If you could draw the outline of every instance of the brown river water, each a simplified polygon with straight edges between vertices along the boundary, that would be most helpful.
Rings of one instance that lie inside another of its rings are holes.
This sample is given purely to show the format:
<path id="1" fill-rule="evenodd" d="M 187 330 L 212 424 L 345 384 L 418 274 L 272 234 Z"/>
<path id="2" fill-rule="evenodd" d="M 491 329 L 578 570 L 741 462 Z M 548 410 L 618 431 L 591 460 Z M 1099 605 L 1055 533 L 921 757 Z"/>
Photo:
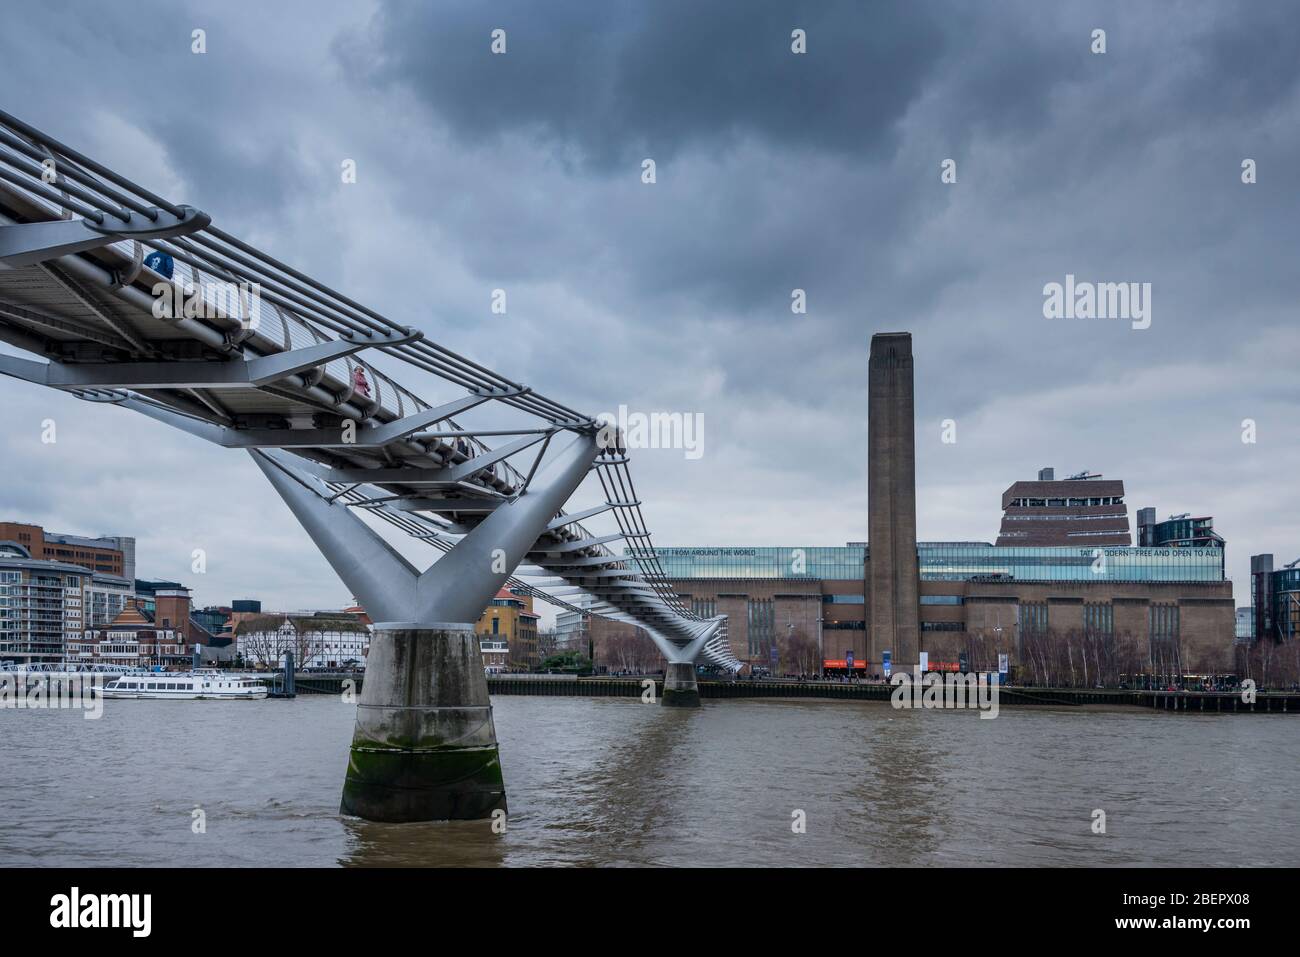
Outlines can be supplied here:
<path id="1" fill-rule="evenodd" d="M 1102 710 L 1004 707 L 994 721 L 970 711 L 895 711 L 887 703 L 795 700 L 706 700 L 699 710 L 666 709 L 634 699 L 496 696 L 494 706 L 510 809 L 507 833 L 494 835 L 488 822 L 384 825 L 342 818 L 336 813 L 356 708 L 328 695 L 285 701 L 108 701 L 99 721 L 75 711 L 0 710 L 0 865 L 338 866 L 726 865 L 1064 865 L 1252 866 L 1300 864 L 1300 726 L 1294 716 L 1170 714 L 1133 708 Z M 1093 833 L 1094 810 L 1105 811 L 1106 833 Z M 206 830 L 193 832 L 198 808 Z M 805 832 L 793 832 L 801 811 Z"/>

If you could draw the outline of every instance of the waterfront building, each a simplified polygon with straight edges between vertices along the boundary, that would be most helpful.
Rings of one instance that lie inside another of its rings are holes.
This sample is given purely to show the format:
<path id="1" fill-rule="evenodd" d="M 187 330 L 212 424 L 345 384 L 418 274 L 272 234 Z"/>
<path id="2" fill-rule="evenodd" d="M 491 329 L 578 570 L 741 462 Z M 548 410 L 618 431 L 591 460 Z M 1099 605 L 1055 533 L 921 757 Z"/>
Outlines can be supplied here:
<path id="1" fill-rule="evenodd" d="M 293 652 L 296 668 L 363 668 L 369 650 L 371 625 L 355 613 L 336 611 L 318 611 L 314 612 L 245 614 L 234 628 L 237 653 L 247 663 L 258 667 L 277 668 L 283 665 L 286 653 Z"/>
<path id="2" fill-rule="evenodd" d="M 86 664 L 110 664 L 144 668 L 159 666 L 166 668 L 187 668 L 192 662 L 193 647 L 187 627 L 188 608 L 184 617 L 175 617 L 175 600 L 167 608 L 169 614 L 164 622 L 155 619 L 155 613 L 137 604 L 129 605 L 106 625 L 86 630 L 82 640 L 69 646 L 68 660 Z"/>
<path id="3" fill-rule="evenodd" d="M 1270 553 L 1251 556 L 1253 625 L 1255 641 L 1290 642 L 1300 635 L 1300 558 L 1279 568 L 1274 569 L 1274 556 Z"/>
<path id="4" fill-rule="evenodd" d="M 1053 467 L 1039 470 L 1037 481 L 1016 481 L 1004 492 L 1002 498 L 1003 517 L 996 545 L 1001 546 L 1119 546 L 1132 544 L 1123 481 L 1103 479 L 1102 475 L 1084 471 L 1062 480 L 1055 480 Z"/>
<path id="5" fill-rule="evenodd" d="M 485 609 L 476 624 L 475 630 L 480 636 L 480 645 L 485 667 L 489 667 L 489 656 L 493 669 L 531 670 L 539 664 L 538 625 L 540 618 L 534 611 L 532 596 L 503 588 Z"/>
<path id="6" fill-rule="evenodd" d="M 178 583 L 135 580 L 135 539 L 128 537 L 89 538 L 50 532 L 35 524 L 0 522 L 0 659 L 56 662 L 66 660 L 136 664 L 174 664 L 186 661 L 195 643 L 211 644 L 212 634 L 190 616 L 190 591 Z"/>
<path id="7" fill-rule="evenodd" d="M 488 635 L 480 635 L 480 650 L 485 673 L 492 674 L 505 673 L 510 667 L 510 647 L 505 639 Z"/>
<path id="8" fill-rule="evenodd" d="M 87 627 L 100 627 L 108 624 L 127 607 L 135 602 L 134 581 L 101 573 L 95 573 L 86 587 L 86 619 Z"/>
<path id="9" fill-rule="evenodd" d="M 64 658 L 69 646 L 80 643 L 85 629 L 85 590 L 93 574 L 89 569 L 72 563 L 34 558 L 24 545 L 11 540 L 0 542 L 0 660 L 18 663 L 58 662 Z"/>
<path id="10" fill-rule="evenodd" d="M 934 661 L 959 655 L 965 644 L 980 644 L 996 668 L 996 653 L 1007 653 L 1014 665 L 1024 653 L 1026 639 L 1032 645 L 1051 636 L 1129 637 L 1140 645 L 1144 662 L 1180 661 L 1184 668 L 1222 671 L 1228 667 L 1235 615 L 1231 582 L 1224 578 L 1224 552 L 1218 548 L 1140 548 L 1002 547 L 983 542 L 921 543 L 917 546 L 920 649 Z M 657 555 L 669 581 L 692 606 L 710 614 L 727 614 L 732 651 L 752 668 L 801 674 L 807 639 L 815 639 L 824 671 L 881 674 L 883 661 L 868 654 L 871 549 L 860 543 L 839 546 L 657 548 Z"/>
<path id="11" fill-rule="evenodd" d="M 1231 582 L 1225 578 L 1223 540 L 1211 532 L 1208 519 L 1164 526 L 1160 547 L 1132 547 L 1123 484 L 1086 471 L 1057 482 L 1052 469 L 1042 469 L 1036 482 L 1014 482 L 1003 495 L 1003 526 L 997 542 L 916 542 L 912 344 L 906 332 L 872 336 L 868 372 L 868 542 L 842 546 L 656 548 L 667 580 L 700 616 L 727 615 L 731 651 L 751 669 L 789 674 L 818 670 L 835 673 L 884 674 L 886 655 L 893 670 L 911 669 L 925 652 L 931 667 L 965 663 L 973 670 L 997 670 L 1002 656 L 1029 681 L 1081 684 L 1098 678 L 1134 680 L 1139 674 L 1174 679 L 1183 674 L 1224 674 L 1231 668 L 1236 615 Z"/>
<path id="12" fill-rule="evenodd" d="M 664 665 L 663 655 L 643 628 L 628 622 L 619 621 L 592 614 L 590 609 L 596 600 L 590 595 L 578 595 L 570 600 L 579 611 L 564 610 L 557 615 L 554 645 L 542 658 L 561 650 L 577 651 L 592 662 L 593 670 L 598 673 L 648 673 L 662 670 Z M 696 607 L 694 612 L 710 618 L 715 613 Z"/>
<path id="13" fill-rule="evenodd" d="M 156 606 L 156 600 L 159 593 L 172 593 L 178 590 L 187 590 L 183 584 L 174 581 L 158 580 L 135 579 L 133 583 L 138 606 L 152 613 Z"/>
<path id="14" fill-rule="evenodd" d="M 234 637 L 230 631 L 230 622 L 233 613 L 231 607 L 221 606 L 208 606 L 202 609 L 195 610 L 191 613 L 191 617 L 208 631 L 215 639 L 214 644 L 221 644 L 223 637 Z"/>
<path id="15" fill-rule="evenodd" d="M 1246 606 L 1236 608 L 1236 620 L 1235 637 L 1238 643 L 1253 641 L 1255 636 L 1254 625 L 1254 611 L 1252 607 Z"/>
<path id="16" fill-rule="evenodd" d="M 59 561 L 84 567 L 95 573 L 131 581 L 135 574 L 135 541 L 134 537 L 106 536 L 95 538 L 48 532 L 41 526 L 16 522 L 0 522 L 0 542 L 10 541 L 22 546 L 32 559 Z"/>
<path id="17" fill-rule="evenodd" d="M 227 624 L 227 628 L 232 636 L 237 638 L 238 629 L 242 622 L 263 616 L 262 604 L 259 600 L 249 599 L 234 599 L 231 603 L 231 613 Z"/>
<path id="18" fill-rule="evenodd" d="M 68 646 L 68 659 L 85 663 L 121 664 L 139 667 L 189 667 L 196 646 L 212 647 L 216 639 L 201 623 L 192 617 L 190 592 L 186 587 L 169 583 L 175 587 L 157 588 L 150 597 L 133 596 L 110 620 L 92 622 L 79 641 Z"/>
<path id="19" fill-rule="evenodd" d="M 1138 545 L 1144 547 L 1224 547 L 1224 539 L 1213 530 L 1213 518 L 1208 516 L 1194 517 L 1189 513 L 1171 516 L 1163 522 L 1156 521 L 1156 510 L 1152 506 L 1137 510 Z"/>

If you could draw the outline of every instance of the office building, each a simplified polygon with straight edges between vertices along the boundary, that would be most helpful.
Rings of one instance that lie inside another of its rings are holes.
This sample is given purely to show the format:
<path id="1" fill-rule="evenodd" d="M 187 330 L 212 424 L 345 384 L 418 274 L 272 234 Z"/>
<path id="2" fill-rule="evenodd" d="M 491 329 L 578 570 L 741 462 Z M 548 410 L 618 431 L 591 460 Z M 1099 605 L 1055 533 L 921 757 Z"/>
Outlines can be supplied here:
<path id="1" fill-rule="evenodd" d="M 193 643 L 188 626 L 188 593 L 170 596 L 165 606 L 168 615 L 165 620 L 157 620 L 154 613 L 136 604 L 129 605 L 108 624 L 86 630 L 81 641 L 69 646 L 68 660 L 84 664 L 109 664 L 143 668 L 161 667 L 169 669 L 184 669 L 192 665 Z"/>
<path id="2" fill-rule="evenodd" d="M 589 609 L 595 602 L 593 596 L 584 594 L 568 599 L 579 611 L 564 610 L 557 614 L 554 644 L 549 653 L 566 650 L 575 651 L 590 660 L 596 673 L 647 673 L 662 670 L 664 661 L 662 654 L 644 629 L 634 624 L 593 615 Z M 548 657 L 547 649 L 542 649 L 542 658 Z M 696 608 L 696 614 L 708 611 Z M 708 612 L 710 618 L 715 612 Z"/>
<path id="3" fill-rule="evenodd" d="M 538 633 L 539 616 L 534 613 L 532 596 L 503 588 L 485 609 L 477 622 L 475 630 L 480 636 L 480 645 L 485 667 L 495 670 L 531 670 L 539 664 Z"/>
<path id="4" fill-rule="evenodd" d="M 33 558 L 26 548 L 13 541 L 0 541 L 0 660 L 17 664 L 61 661 L 70 645 L 80 643 L 85 627 L 85 591 L 92 576 L 91 570 L 71 563 Z"/>
<path id="5" fill-rule="evenodd" d="M 1000 546 L 1126 546 L 1132 543 L 1123 481 L 1105 480 L 1102 475 L 1083 471 L 1062 480 L 1055 480 L 1053 467 L 1039 470 L 1037 481 L 1016 481 L 1004 492 L 1002 498 L 1003 517 L 996 544 Z"/>
<path id="6" fill-rule="evenodd" d="M 1156 510 L 1152 506 L 1137 510 L 1138 545 L 1144 547 L 1224 547 L 1224 539 L 1213 530 L 1213 518 L 1208 516 L 1192 517 L 1189 512 L 1171 516 L 1163 522 L 1156 520 Z"/>
<path id="7" fill-rule="evenodd" d="M 59 561 L 82 566 L 95 573 L 132 581 L 135 574 L 135 538 L 107 536 L 95 538 L 48 532 L 41 526 L 15 522 L 0 522 L 0 542 L 10 541 L 22 546 L 33 559 Z"/>
<path id="8" fill-rule="evenodd" d="M 1253 625 L 1255 641 L 1289 642 L 1300 635 L 1300 558 L 1275 569 L 1273 554 L 1267 553 L 1251 556 Z"/>

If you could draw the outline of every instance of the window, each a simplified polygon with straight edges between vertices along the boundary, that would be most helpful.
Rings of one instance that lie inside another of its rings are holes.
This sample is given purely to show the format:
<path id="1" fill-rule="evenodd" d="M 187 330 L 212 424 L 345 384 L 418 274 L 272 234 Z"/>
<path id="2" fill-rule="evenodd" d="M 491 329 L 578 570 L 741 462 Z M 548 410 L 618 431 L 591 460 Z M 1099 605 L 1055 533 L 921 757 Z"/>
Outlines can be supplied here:
<path id="1" fill-rule="evenodd" d="M 747 606 L 748 628 L 748 653 L 751 657 L 766 656 L 771 648 L 775 630 L 775 608 L 773 599 L 750 599 Z"/>
<path id="2" fill-rule="evenodd" d="M 1049 626 L 1048 617 L 1048 607 L 1046 602 L 1019 603 L 1019 626 L 1022 635 L 1032 634 L 1037 635 L 1046 635 Z"/>
<path id="3" fill-rule="evenodd" d="M 1177 605 L 1166 603 L 1152 603 L 1149 608 L 1149 625 L 1150 637 L 1157 640 L 1176 639 L 1179 635 L 1179 609 Z"/>
<path id="4" fill-rule="evenodd" d="M 959 605 L 963 604 L 963 599 L 961 595 L 920 595 L 920 605 Z"/>
<path id="5" fill-rule="evenodd" d="M 1084 603 L 1084 629 L 1087 633 L 1109 637 L 1113 635 L 1113 609 L 1110 604 L 1100 603 Z"/>

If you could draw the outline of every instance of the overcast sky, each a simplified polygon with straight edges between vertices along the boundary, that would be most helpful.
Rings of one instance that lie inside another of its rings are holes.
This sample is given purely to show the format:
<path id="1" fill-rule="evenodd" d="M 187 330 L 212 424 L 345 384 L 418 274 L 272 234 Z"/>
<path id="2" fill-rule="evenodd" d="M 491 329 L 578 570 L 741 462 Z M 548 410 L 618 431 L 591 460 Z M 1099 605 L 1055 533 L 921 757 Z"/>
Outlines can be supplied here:
<path id="1" fill-rule="evenodd" d="M 222 227 L 444 344 L 589 414 L 628 408 L 703 414 L 703 456 L 661 449 L 633 453 L 648 524 L 660 545 L 832 545 L 866 539 L 866 374 L 872 332 L 910 330 L 916 352 L 918 529 L 922 540 L 994 540 L 1004 488 L 1046 466 L 1124 479 L 1129 507 L 1214 515 L 1240 605 L 1248 602 L 1248 555 L 1271 550 L 1281 563 L 1300 556 L 1300 346 L 1297 261 L 1300 19 L 1283 4 L 808 3 L 710 2 L 312 3 L 142 3 L 110 15 L 100 2 L 23 4 L 2 14 L 0 72 L 3 107 L 174 200 L 201 207 Z M 136 535 L 140 575 L 190 582 L 201 605 L 257 596 L 270 608 L 338 607 L 350 598 L 247 456 L 207 445 L 141 417 L 2 379 L 0 516 L 70 533 Z M 1120 320 L 1044 318 L 1043 287 L 1073 274 L 1079 281 L 1151 283 L 1150 328 Z M 207 574 L 190 572 L 192 549 L 206 549 Z M 494 288 L 507 291 L 507 315 L 490 312 Z M 43 419 L 56 420 L 58 442 L 41 444 Z M 806 290 L 807 314 L 791 313 L 793 289 Z M 490 52 L 493 29 L 506 30 L 506 53 Z M 206 54 L 191 53 L 193 30 L 206 30 Z M 794 29 L 806 30 L 807 53 L 791 52 Z M 345 159 L 356 161 L 357 183 L 340 182 Z M 1255 160 L 1258 182 L 1242 184 L 1245 158 Z M 943 443 L 942 420 L 955 419 L 957 442 Z M 1106 52 L 1091 53 L 1093 30 L 1105 29 Z M 655 160 L 656 183 L 641 182 L 644 159 Z M 944 160 L 955 160 L 956 183 L 941 182 Z M 1257 442 L 1242 443 L 1244 419 L 1254 420 Z"/>

